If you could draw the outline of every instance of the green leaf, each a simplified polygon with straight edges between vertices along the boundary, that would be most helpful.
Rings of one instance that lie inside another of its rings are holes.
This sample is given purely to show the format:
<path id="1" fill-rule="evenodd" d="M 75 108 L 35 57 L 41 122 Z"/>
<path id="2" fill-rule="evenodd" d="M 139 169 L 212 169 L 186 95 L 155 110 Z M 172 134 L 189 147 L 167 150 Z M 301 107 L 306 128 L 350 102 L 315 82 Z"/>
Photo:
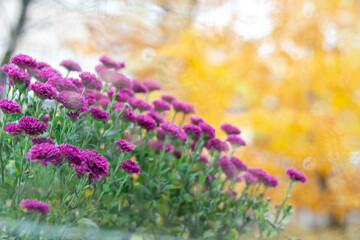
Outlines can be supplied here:
<path id="1" fill-rule="evenodd" d="M 108 184 L 104 184 L 102 187 L 103 191 L 105 192 L 109 192 L 110 190 L 110 188 Z"/>
<path id="2" fill-rule="evenodd" d="M 202 172 L 199 176 L 199 180 L 198 178 L 200 184 L 204 184 L 206 180 L 206 178 L 204 174 Z"/>

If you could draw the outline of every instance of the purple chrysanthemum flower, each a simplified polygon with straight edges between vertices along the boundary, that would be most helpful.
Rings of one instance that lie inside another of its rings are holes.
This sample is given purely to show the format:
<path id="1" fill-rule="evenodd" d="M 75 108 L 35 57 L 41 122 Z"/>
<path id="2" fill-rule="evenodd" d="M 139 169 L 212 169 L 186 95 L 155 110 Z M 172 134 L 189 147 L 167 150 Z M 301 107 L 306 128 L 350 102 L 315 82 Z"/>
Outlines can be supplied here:
<path id="1" fill-rule="evenodd" d="M 122 152 L 129 152 L 135 149 L 135 145 L 134 145 L 131 143 L 125 140 L 121 139 L 120 139 L 114 143 L 116 143 L 116 145 L 118 145 Z"/>
<path id="2" fill-rule="evenodd" d="M 137 120 L 136 116 L 132 110 L 131 108 L 128 108 L 124 110 L 124 117 L 126 121 L 135 123 Z M 156 126 L 156 121 L 155 124 Z"/>
<path id="3" fill-rule="evenodd" d="M 62 144 L 58 146 L 58 150 L 59 149 L 62 156 L 63 157 L 68 160 L 69 164 L 72 164 L 79 165 L 82 163 L 81 159 L 81 155 L 82 149 L 81 151 L 78 147 L 68 144 Z"/>
<path id="4" fill-rule="evenodd" d="M 273 176 L 269 174 L 268 174 L 264 180 L 263 179 L 264 184 L 268 186 L 275 187 L 279 184 L 279 181 Z"/>
<path id="5" fill-rule="evenodd" d="M 104 69 L 102 69 L 98 71 L 97 71 L 101 79 L 102 80 L 106 82 L 111 83 L 116 79 L 119 78 L 118 73 L 108 69 L 104 68 L 104 66 L 103 65 L 99 65 Z"/>
<path id="6" fill-rule="evenodd" d="M 41 134 L 45 132 L 47 127 L 47 125 L 40 120 L 36 118 L 29 116 L 23 116 L 19 121 L 18 125 L 19 129 L 20 129 L 25 132 L 26 135 L 28 135 L 32 136 Z"/>
<path id="7" fill-rule="evenodd" d="M 24 69 L 35 68 L 37 66 L 36 61 L 36 60 L 27 55 L 23 54 L 19 54 L 14 56 L 11 58 L 11 63 L 15 64 L 16 65 L 20 68 Z"/>
<path id="8" fill-rule="evenodd" d="M 248 169 L 249 174 L 250 173 L 254 176 L 260 181 L 264 183 L 265 185 L 275 187 L 278 185 L 278 180 L 274 177 L 262 169 L 258 168 L 252 168 Z"/>
<path id="9" fill-rule="evenodd" d="M 229 147 L 227 143 L 217 138 L 213 138 L 206 142 L 205 147 L 210 150 L 213 149 L 217 150 L 219 152 L 225 151 L 225 152 L 229 150 Z"/>
<path id="10" fill-rule="evenodd" d="M 73 92 L 67 91 L 63 91 L 61 92 L 60 92 L 57 98 L 56 97 L 57 101 L 64 105 L 66 108 L 71 109 L 78 109 L 84 105 L 85 105 L 85 99 L 80 94 Z"/>
<path id="11" fill-rule="evenodd" d="M 110 116 L 110 114 L 104 110 L 98 107 L 90 107 L 89 110 L 90 114 L 95 118 L 101 120 L 105 120 L 109 118 Z"/>
<path id="12" fill-rule="evenodd" d="M 41 120 L 45 123 L 48 122 L 50 117 L 49 114 L 45 114 L 42 118 Z"/>
<path id="13" fill-rule="evenodd" d="M 246 171 L 247 169 L 247 168 L 246 164 L 241 161 L 241 160 L 236 157 L 232 156 L 230 160 L 235 166 L 237 170 L 237 171 L 241 172 L 239 171 Z"/>
<path id="14" fill-rule="evenodd" d="M 42 62 L 36 62 L 36 69 L 40 70 L 46 68 L 47 67 L 51 67 L 48 63 Z"/>
<path id="15" fill-rule="evenodd" d="M 56 88 L 56 90 L 60 92 L 65 91 L 70 91 L 78 93 L 81 91 L 76 86 L 72 80 L 71 78 L 64 78 L 57 76 L 53 76 L 48 79 L 47 84 L 49 84 L 55 88 Z"/>
<path id="16" fill-rule="evenodd" d="M 198 126 L 194 124 L 185 124 L 184 126 L 183 124 L 183 129 L 187 135 L 189 137 L 195 140 L 196 141 L 200 138 L 201 134 L 201 128 Z"/>
<path id="17" fill-rule="evenodd" d="M 6 64 L 2 66 L 2 70 L 4 71 L 6 75 L 14 81 L 14 83 L 20 83 L 18 84 L 25 83 L 27 87 L 28 86 L 30 85 L 31 79 L 30 75 L 24 70 L 17 67 L 14 65 Z"/>
<path id="18" fill-rule="evenodd" d="M 141 99 L 133 98 L 131 99 L 130 99 L 129 103 L 135 108 L 139 109 L 141 111 L 147 111 L 152 110 L 152 108 L 151 104 L 150 104 L 143 100 Z"/>
<path id="19" fill-rule="evenodd" d="M 88 72 L 82 72 L 79 76 L 82 81 L 83 86 L 88 89 L 92 89 L 101 90 L 102 86 L 102 83 L 100 79 L 93 74 L 92 74 Z"/>
<path id="20" fill-rule="evenodd" d="M 69 78 L 69 80 L 71 80 L 73 84 L 74 84 L 78 91 L 76 92 L 81 93 L 82 93 L 84 89 L 84 86 L 81 80 L 77 78 Z"/>
<path id="21" fill-rule="evenodd" d="M 123 109 L 124 105 L 124 103 L 122 102 L 116 102 L 118 103 L 114 104 L 113 109 L 116 111 L 121 111 Z"/>
<path id="22" fill-rule="evenodd" d="M 172 95 L 164 94 L 162 94 L 161 97 L 161 99 L 171 104 L 173 101 L 176 101 L 176 97 Z"/>
<path id="23" fill-rule="evenodd" d="M 138 114 L 137 116 L 136 114 L 136 121 L 139 126 L 144 128 L 148 131 L 155 129 L 157 125 L 155 120 L 149 116 L 145 115 Z"/>
<path id="24" fill-rule="evenodd" d="M 39 81 L 43 82 L 47 82 L 50 78 L 62 78 L 62 77 L 61 73 L 57 70 L 51 67 L 45 67 L 39 70 L 35 73 L 35 78 Z"/>
<path id="25" fill-rule="evenodd" d="M 146 114 L 151 117 L 155 120 L 158 125 L 159 125 L 164 122 L 164 116 L 157 112 L 153 111 L 150 111 Z"/>
<path id="26" fill-rule="evenodd" d="M 86 106 L 90 106 L 96 104 L 96 94 L 93 90 L 89 89 L 85 92 L 84 97 L 86 102 Z"/>
<path id="27" fill-rule="evenodd" d="M 130 99 L 134 96 L 134 92 L 133 90 L 129 88 L 124 88 L 126 89 L 121 89 L 117 92 L 116 96 L 116 100 L 120 102 L 126 102 L 130 101 Z"/>
<path id="28" fill-rule="evenodd" d="M 103 56 L 98 60 L 107 68 L 112 68 L 116 70 L 118 70 L 125 67 L 125 63 L 123 62 L 118 62 L 109 57 L 105 55 Z"/>
<path id="29" fill-rule="evenodd" d="M 152 102 L 153 105 L 155 109 L 155 111 L 160 112 L 162 112 L 167 111 L 171 109 L 171 105 L 167 102 L 163 100 L 156 100 Z"/>
<path id="30" fill-rule="evenodd" d="M 286 174 L 292 179 L 295 181 L 299 181 L 303 183 L 305 183 L 307 179 L 306 178 L 305 174 L 304 173 L 299 171 L 295 169 L 290 168 L 286 170 Z"/>
<path id="31" fill-rule="evenodd" d="M 56 166 L 57 165 L 62 161 L 60 150 L 54 145 L 49 143 L 41 143 L 43 144 L 38 144 L 33 146 L 29 151 L 26 156 L 33 161 L 36 161 L 41 163 L 45 166 L 46 166 L 50 163 L 51 163 Z"/>
<path id="32" fill-rule="evenodd" d="M 205 123 L 205 120 L 203 118 L 196 116 L 190 116 L 189 118 L 192 123 L 196 125 L 200 125 L 201 123 Z"/>
<path id="33" fill-rule="evenodd" d="M 233 135 L 228 135 L 228 138 L 227 136 L 226 141 L 237 147 L 240 146 L 245 146 L 246 144 L 246 142 L 240 137 L 238 135 L 232 134 Z"/>
<path id="34" fill-rule="evenodd" d="M 103 64 L 99 64 L 95 66 L 95 70 L 98 74 L 100 71 L 107 70 L 105 66 Z"/>
<path id="35" fill-rule="evenodd" d="M 153 141 L 155 140 L 150 139 L 148 143 L 148 145 L 152 148 L 157 152 L 161 151 L 164 147 L 164 142 L 159 140 L 157 141 Z M 167 152 L 171 152 L 174 148 L 171 144 L 167 143 L 165 147 L 165 151 Z"/>
<path id="36" fill-rule="evenodd" d="M 214 128 L 210 125 L 204 122 L 205 123 L 200 123 L 199 126 L 200 127 L 202 132 L 206 137 L 208 139 L 214 138 L 215 136 L 215 128 Z"/>
<path id="37" fill-rule="evenodd" d="M 34 138 L 31 140 L 34 145 L 42 144 L 43 143 L 47 143 L 55 145 L 54 141 L 50 138 L 40 137 L 38 138 Z"/>
<path id="38" fill-rule="evenodd" d="M 80 113 L 81 112 L 68 112 L 65 114 L 71 118 L 71 119 L 75 120 L 79 117 Z"/>
<path id="39" fill-rule="evenodd" d="M 148 92 L 148 88 L 145 86 L 146 85 L 142 83 L 138 80 L 134 79 L 132 80 L 133 84 L 132 88 L 135 93 L 146 93 Z"/>
<path id="40" fill-rule="evenodd" d="M 219 159 L 219 165 L 222 169 L 226 176 L 231 179 L 234 178 L 237 171 L 236 167 L 235 166 L 232 162 L 227 159 L 227 156 L 224 156 Z"/>
<path id="41" fill-rule="evenodd" d="M 50 207 L 44 202 L 42 201 L 38 201 L 35 199 L 25 199 L 27 200 L 23 200 L 20 205 L 21 207 L 26 209 L 28 211 L 36 211 L 42 213 L 43 215 L 48 213 L 50 211 Z"/>
<path id="42" fill-rule="evenodd" d="M 87 171 L 88 173 L 88 170 L 86 166 L 82 165 L 83 164 L 77 165 L 73 164 L 72 166 L 74 170 L 77 174 L 78 179 L 79 178 L 85 174 Z"/>
<path id="43" fill-rule="evenodd" d="M 100 94 L 102 93 L 97 93 L 96 96 L 97 104 L 98 104 L 104 107 L 104 108 L 108 108 L 107 107 L 110 103 L 110 101 L 108 97 L 104 95 Z"/>
<path id="44" fill-rule="evenodd" d="M 106 92 L 109 98 L 112 99 L 112 97 L 115 92 L 115 90 L 113 89 L 109 89 L 111 90 L 107 90 Z"/>
<path id="45" fill-rule="evenodd" d="M 150 92 L 153 91 L 162 89 L 161 88 L 161 84 L 157 81 L 150 79 L 145 79 L 143 82 L 143 84 L 147 87 Z"/>
<path id="46" fill-rule="evenodd" d="M 138 165 L 133 161 L 131 161 L 130 159 L 122 162 L 121 163 L 121 168 L 125 171 L 131 173 L 139 173 L 140 171 L 140 166 Z"/>
<path id="47" fill-rule="evenodd" d="M 176 138 L 179 138 L 182 134 L 184 132 L 182 132 L 180 127 L 173 123 L 165 122 L 163 123 L 161 123 L 160 126 L 164 131 L 166 133 L 171 135 Z"/>
<path id="48" fill-rule="evenodd" d="M 18 123 L 9 123 L 5 125 L 4 130 L 4 131 L 9 133 L 12 134 L 18 134 L 22 132 L 22 131 L 19 127 Z"/>
<path id="49" fill-rule="evenodd" d="M 236 135 L 241 133 L 241 132 L 237 127 L 232 125 L 228 123 L 225 123 L 220 125 L 220 129 L 226 133 L 227 135 L 236 134 Z"/>
<path id="50" fill-rule="evenodd" d="M 112 84 L 115 88 L 119 89 L 132 88 L 132 81 L 128 78 L 122 74 L 118 73 L 117 73 L 113 76 L 116 77 L 112 79 Z"/>
<path id="51" fill-rule="evenodd" d="M 82 70 L 79 64 L 71 60 L 64 60 L 60 63 L 60 67 L 61 66 L 65 67 L 68 71 L 74 71 L 81 72 Z"/>
<path id="52" fill-rule="evenodd" d="M 195 113 L 195 110 L 193 105 L 189 103 L 179 101 L 176 100 L 172 101 L 172 103 L 173 107 L 176 112 L 182 112 L 186 114 L 193 113 Z"/>
<path id="53" fill-rule="evenodd" d="M 241 177 L 249 184 L 256 183 L 258 182 L 258 178 L 257 178 L 251 174 L 247 172 Z"/>
<path id="54" fill-rule="evenodd" d="M 205 166 L 208 166 L 209 160 L 208 162 L 208 158 L 204 155 L 200 155 L 200 156 L 199 160 L 205 164 Z"/>
<path id="55" fill-rule="evenodd" d="M 16 102 L 6 99 L 0 99 L 0 109 L 5 112 L 10 113 L 21 113 L 21 109 L 20 105 Z"/>
<path id="56" fill-rule="evenodd" d="M 94 179 L 100 179 L 104 176 L 108 176 L 108 168 L 109 164 L 106 158 L 101 155 L 101 154 L 94 150 L 92 151 L 88 150 L 84 150 L 81 154 L 81 160 L 84 165 L 89 173 L 89 180 L 91 181 Z"/>
<path id="57" fill-rule="evenodd" d="M 32 83 L 29 88 L 34 91 L 39 98 L 46 99 L 55 99 L 58 93 L 56 89 L 57 88 L 55 88 L 49 84 L 40 82 L 34 82 L 36 83 Z"/>

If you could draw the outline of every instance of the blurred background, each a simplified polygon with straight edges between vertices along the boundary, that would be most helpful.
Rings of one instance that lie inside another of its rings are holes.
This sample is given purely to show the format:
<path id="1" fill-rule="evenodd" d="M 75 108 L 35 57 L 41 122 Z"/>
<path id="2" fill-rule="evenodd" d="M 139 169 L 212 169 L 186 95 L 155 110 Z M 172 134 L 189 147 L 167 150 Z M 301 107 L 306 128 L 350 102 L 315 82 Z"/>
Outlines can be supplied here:
<path id="1" fill-rule="evenodd" d="M 57 67 L 62 59 L 78 60 L 84 71 L 93 72 L 100 56 L 106 54 L 117 60 L 126 62 L 125 74 L 137 79 L 151 78 L 161 80 L 164 91 L 175 95 L 181 100 L 194 103 L 197 113 L 214 126 L 227 122 L 237 125 L 242 131 L 242 135 L 248 146 L 235 153 L 249 165 L 262 167 L 280 179 L 280 186 L 269 194 L 276 202 L 284 196 L 287 180 L 285 168 L 294 167 L 306 173 L 309 181 L 305 184 L 296 184 L 290 200 L 297 208 L 290 222 L 288 233 L 306 239 L 359 239 L 360 233 L 360 20 L 360 1 L 354 0 L 126 0 L 0 0 L 0 55 L 1 65 L 8 62 L 11 55 L 23 53 Z M 0 80 L 4 83 L 5 79 L 2 74 Z"/>

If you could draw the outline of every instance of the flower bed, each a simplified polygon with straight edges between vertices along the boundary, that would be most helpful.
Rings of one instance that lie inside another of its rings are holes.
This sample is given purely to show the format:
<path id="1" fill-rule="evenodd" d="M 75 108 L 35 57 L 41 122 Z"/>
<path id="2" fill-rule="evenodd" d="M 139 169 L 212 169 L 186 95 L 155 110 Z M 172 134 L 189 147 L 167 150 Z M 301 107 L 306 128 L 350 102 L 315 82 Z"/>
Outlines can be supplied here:
<path id="1" fill-rule="evenodd" d="M 161 89 L 160 83 L 149 78 L 143 81 L 133 80 L 118 72 L 126 65 L 104 56 L 100 60 L 102 64 L 96 66 L 97 75 L 81 71 L 80 65 L 70 60 L 62 61 L 61 65 L 69 71 L 65 78 L 60 72 L 49 65 L 21 54 L 10 59 L 12 63 L 1 67 L 9 78 L 10 84 L 5 99 L 0 99 L 0 108 L 3 113 L 0 136 L 1 184 L 1 216 L 15 221 L 12 225 L 3 222 L 2 234 L 10 237 L 19 236 L 26 238 L 31 236 L 65 238 L 74 230 L 84 225 L 93 229 L 98 228 L 140 233 L 148 236 L 167 235 L 187 238 L 234 239 L 247 234 L 256 238 L 272 238 L 282 235 L 288 237 L 284 232 L 285 219 L 293 212 L 291 205 L 286 203 L 291 186 L 295 181 L 306 182 L 306 176 L 294 169 L 287 169 L 291 181 L 283 202 L 275 206 L 274 211 L 270 206 L 271 200 L 265 197 L 266 189 L 278 186 L 278 179 L 261 169 L 250 167 L 234 155 L 235 149 L 246 146 L 238 128 L 230 124 L 222 124 L 220 129 L 228 135 L 225 141 L 216 138 L 215 129 L 200 117 L 194 116 L 195 110 L 192 104 L 180 101 L 170 95 L 163 95 L 157 101 L 147 102 L 149 95 Z M 20 227 L 27 221 L 32 221 L 37 225 L 31 233 Z M 244 185 L 241 192 L 236 192 L 234 186 L 240 182 Z M 175 115 L 183 115 L 181 123 L 174 123 Z M 43 102 L 48 99 L 54 102 L 53 107 L 47 107 Z M 76 75 L 80 71 L 79 78 L 68 78 L 69 74 Z M 183 124 L 188 115 L 190 123 Z"/>

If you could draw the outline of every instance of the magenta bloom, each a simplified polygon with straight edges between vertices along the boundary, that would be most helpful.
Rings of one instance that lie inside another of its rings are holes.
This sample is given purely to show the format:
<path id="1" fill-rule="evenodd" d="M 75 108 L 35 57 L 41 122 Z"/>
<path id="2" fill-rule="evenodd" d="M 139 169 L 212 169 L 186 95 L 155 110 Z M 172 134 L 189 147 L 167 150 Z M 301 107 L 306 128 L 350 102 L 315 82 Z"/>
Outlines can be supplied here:
<path id="1" fill-rule="evenodd" d="M 116 70 L 118 70 L 125 67 L 125 63 L 123 62 L 118 62 L 109 57 L 105 55 L 103 56 L 98 60 L 107 68 L 112 68 Z"/>
<path id="2" fill-rule="evenodd" d="M 143 82 L 143 84 L 147 87 L 150 92 L 153 91 L 162 89 L 161 88 L 161 84 L 157 81 L 150 79 L 145 79 Z"/>
<path id="3" fill-rule="evenodd" d="M 122 74 L 118 73 L 117 72 L 114 76 L 114 78 L 112 80 L 112 84 L 115 88 L 120 89 L 128 88 L 132 88 L 132 81 L 128 78 Z"/>
<path id="4" fill-rule="evenodd" d="M 37 66 L 36 61 L 36 60 L 27 55 L 21 54 L 20 54 L 13 56 L 11 59 L 11 63 L 15 64 L 16 65 L 20 68 L 24 69 L 35 68 Z"/>
<path id="5" fill-rule="evenodd" d="M 105 120 L 109 118 L 110 116 L 110 114 L 104 110 L 98 107 L 90 107 L 89 110 L 90 114 L 95 118 L 101 120 Z"/>
<path id="6" fill-rule="evenodd" d="M 173 101 L 176 101 L 176 97 L 172 95 L 162 94 L 161 97 L 161 99 L 171 104 Z"/>
<path id="7" fill-rule="evenodd" d="M 49 114 L 45 114 L 42 118 L 41 120 L 46 123 L 47 122 L 48 122 L 50 117 Z"/>
<path id="8" fill-rule="evenodd" d="M 268 174 L 264 180 L 263 179 L 264 184 L 268 186 L 275 187 L 279 184 L 278 180 L 273 176 L 269 174 Z"/>
<path id="9" fill-rule="evenodd" d="M 97 68 L 101 70 L 97 71 L 101 79 L 102 80 L 106 82 L 112 83 L 115 79 L 119 78 L 118 73 L 108 69 L 104 68 L 104 66 L 102 65 L 100 65 L 102 69 L 101 69 L 97 65 Z"/>
<path id="10" fill-rule="evenodd" d="M 54 145 L 55 145 L 54 141 L 50 138 L 40 137 L 38 138 L 34 138 L 31 140 L 34 145 L 42 144 L 43 143 L 48 143 Z"/>
<path id="11" fill-rule="evenodd" d="M 65 114 L 71 118 L 71 119 L 75 120 L 79 117 L 80 113 L 78 112 L 68 112 Z"/>
<path id="12" fill-rule="evenodd" d="M 258 181 L 258 179 L 254 176 L 251 174 L 247 172 L 243 175 L 243 177 L 246 181 L 246 182 L 250 184 L 253 183 L 257 183 Z"/>
<path id="13" fill-rule="evenodd" d="M 178 158 L 181 158 L 182 154 L 182 151 L 177 149 L 174 149 L 173 151 L 173 155 Z"/>
<path id="14" fill-rule="evenodd" d="M 171 105 L 167 102 L 163 100 L 156 100 L 152 102 L 153 105 L 155 109 L 155 111 L 160 112 L 162 112 L 167 111 L 171 109 Z"/>
<path id="15" fill-rule="evenodd" d="M 85 105 L 85 99 L 80 94 L 73 92 L 67 91 L 64 91 L 60 92 L 57 98 L 57 101 L 64 105 L 66 108 L 71 109 L 78 109 L 82 106 Z"/>
<path id="16" fill-rule="evenodd" d="M 131 108 L 128 108 L 124 110 L 124 117 L 126 121 L 135 123 L 136 121 L 137 123 L 137 118 Z M 149 117 L 149 118 L 153 119 L 150 117 Z M 156 126 L 156 121 L 155 124 Z M 142 121 L 141 119 L 140 121 Z M 150 119 L 149 121 L 151 121 Z"/>
<path id="17" fill-rule="evenodd" d="M 192 138 L 196 141 L 200 138 L 201 134 L 201 128 L 198 126 L 194 124 L 185 124 L 184 126 L 183 124 L 183 129 L 187 135 L 188 137 Z"/>
<path id="18" fill-rule="evenodd" d="M 23 116 L 19 121 L 18 125 L 19 129 L 20 129 L 25 132 L 26 135 L 28 135 L 32 136 L 41 134 L 45 132 L 47 127 L 47 125 L 38 119 L 30 116 Z"/>
<path id="19" fill-rule="evenodd" d="M 102 83 L 100 79 L 93 74 L 92 74 L 88 72 L 82 72 L 79 76 L 82 81 L 83 86 L 88 89 L 92 89 L 101 90 L 102 86 Z"/>
<path id="20" fill-rule="evenodd" d="M 295 181 L 299 181 L 303 183 L 305 183 L 307 179 L 306 178 L 305 174 L 295 169 L 291 168 L 290 168 L 286 170 L 286 174 L 293 180 Z"/>
<path id="21" fill-rule="evenodd" d="M 149 116 L 145 115 L 138 114 L 137 116 L 136 114 L 136 121 L 139 126 L 144 128 L 148 131 L 155 129 L 157 125 L 154 119 Z"/>
<path id="22" fill-rule="evenodd" d="M 164 116 L 157 112 L 153 111 L 150 111 L 146 114 L 151 117 L 155 120 L 158 125 L 164 122 Z"/>
<path id="23" fill-rule="evenodd" d="M 5 112 L 10 113 L 21 113 L 21 109 L 20 105 L 16 102 L 6 99 L 0 99 L 0 109 Z"/>
<path id="24" fill-rule="evenodd" d="M 2 66 L 2 70 L 4 71 L 6 75 L 14 81 L 14 83 L 20 83 L 18 84 L 25 83 L 27 87 L 28 86 L 30 85 L 31 79 L 30 75 L 25 71 L 22 69 L 20 69 L 14 65 L 6 64 Z"/>
<path id="25" fill-rule="evenodd" d="M 49 84 L 55 88 L 56 88 L 56 90 L 60 92 L 65 91 L 70 91 L 74 92 L 79 93 L 80 91 L 76 85 L 74 83 L 72 78 L 63 78 L 58 76 L 54 76 L 50 78 L 49 78 L 47 82 L 47 84 Z"/>
<path id="26" fill-rule="evenodd" d="M 113 95 L 115 92 L 115 90 L 113 89 L 109 89 L 111 90 L 107 90 L 106 92 L 109 98 L 111 99 Z"/>
<path id="27" fill-rule="evenodd" d="M 49 143 L 43 143 L 35 145 L 28 151 L 27 156 L 27 157 L 33 161 L 36 161 L 41 163 L 45 166 L 46 166 L 50 163 L 51 163 L 56 166 L 58 164 L 62 161 L 60 150 L 54 145 Z"/>
<path id="28" fill-rule="evenodd" d="M 71 60 L 64 60 L 59 64 L 64 67 L 69 71 L 74 71 L 81 72 L 82 70 L 79 64 Z"/>
<path id="29" fill-rule="evenodd" d="M 126 89 L 121 89 L 117 92 L 116 99 L 117 101 L 122 102 L 126 102 L 130 101 L 130 99 L 134 96 L 134 92 L 133 90 L 129 88 L 124 88 Z"/>
<path id="30" fill-rule="evenodd" d="M 164 131 L 166 133 L 171 135 L 176 138 L 179 138 L 181 136 L 182 132 L 180 127 L 175 124 L 167 122 L 163 122 L 165 123 L 161 123 L 160 126 Z"/>
<path id="31" fill-rule="evenodd" d="M 69 164 L 72 164 L 79 165 L 82 163 L 81 159 L 81 155 L 82 149 L 81 151 L 78 147 L 68 144 L 62 144 L 58 146 L 58 150 L 59 149 L 62 156 L 63 157 L 68 160 Z"/>
<path id="32" fill-rule="evenodd" d="M 130 104 L 135 108 L 139 109 L 141 111 L 147 111 L 152 110 L 152 106 L 150 104 L 143 100 L 135 98 L 133 98 L 130 100 Z"/>
<path id="33" fill-rule="evenodd" d="M 30 89 L 34 91 L 39 98 L 46 99 L 55 99 L 58 93 L 56 89 L 49 84 L 44 83 L 40 82 L 35 82 L 30 85 Z"/>
<path id="34" fill-rule="evenodd" d="M 278 180 L 274 177 L 262 169 L 258 168 L 252 168 L 248 169 L 249 174 L 250 173 L 254 176 L 260 181 L 266 185 L 269 186 L 276 187 L 278 184 Z"/>
<path id="35" fill-rule="evenodd" d="M 101 155 L 101 154 L 94 150 L 93 151 L 87 150 L 81 152 L 81 160 L 84 165 L 87 169 L 88 172 L 90 173 L 89 178 L 90 181 L 94 179 L 100 179 L 104 176 L 108 176 L 108 168 L 109 164 L 106 158 Z"/>
<path id="36" fill-rule="evenodd" d="M 233 135 L 228 135 L 228 138 L 227 136 L 226 141 L 230 143 L 236 147 L 241 146 L 245 146 L 246 144 L 246 142 L 240 137 L 238 135 L 232 134 Z"/>
<path id="37" fill-rule="evenodd" d="M 219 152 L 225 152 L 229 150 L 229 146 L 224 142 L 221 140 L 217 138 L 212 138 L 205 144 L 206 148 L 210 150 L 213 149 L 217 150 Z"/>
<path id="38" fill-rule="evenodd" d="M 98 104 L 104 107 L 105 109 L 110 103 L 110 101 L 108 97 L 99 93 L 96 94 L 97 104 Z"/>
<path id="39" fill-rule="evenodd" d="M 199 125 L 201 123 L 205 123 L 204 119 L 200 117 L 196 116 L 190 116 L 189 118 L 192 123 L 196 125 Z"/>
<path id="40" fill-rule="evenodd" d="M 89 106 L 96 104 L 96 95 L 94 91 L 90 89 L 86 91 L 84 95 L 85 101 L 86 101 L 86 105 Z"/>
<path id="41" fill-rule="evenodd" d="M 163 129 L 159 128 L 156 130 L 156 135 L 158 140 L 164 140 L 165 138 L 165 133 Z"/>
<path id="42" fill-rule="evenodd" d="M 176 112 L 183 112 L 184 114 L 195 113 L 195 110 L 193 105 L 189 103 L 179 101 L 175 100 L 173 101 L 172 102 L 173 107 Z"/>
<path id="43" fill-rule="evenodd" d="M 84 86 L 81 80 L 77 78 L 68 78 L 75 86 L 77 88 L 77 92 L 80 93 L 82 93 L 84 89 Z"/>
<path id="44" fill-rule="evenodd" d="M 42 213 L 43 215 L 48 213 L 50 211 L 50 207 L 44 202 L 42 201 L 38 201 L 35 199 L 27 199 L 23 201 L 22 201 L 20 205 L 21 207 L 26 209 L 28 211 L 36 211 Z"/>
<path id="45" fill-rule="evenodd" d="M 18 124 L 16 123 L 9 123 L 4 127 L 4 131 L 9 133 L 12 134 L 18 134 L 22 132 L 22 130 L 20 129 Z"/>
<path id="46" fill-rule="evenodd" d="M 121 139 L 120 139 L 114 143 L 116 143 L 116 145 L 118 145 L 122 152 L 129 152 L 133 150 L 134 150 L 135 147 L 136 146 L 131 143 L 125 140 Z"/>
<path id="47" fill-rule="evenodd" d="M 219 165 L 222 169 L 226 176 L 231 179 L 234 178 L 237 171 L 236 167 L 232 162 L 227 159 L 227 156 L 224 156 L 219 159 Z"/>
<path id="48" fill-rule="evenodd" d="M 240 134 L 241 132 L 237 127 L 232 125 L 228 123 L 225 123 L 220 125 L 220 129 L 226 133 L 227 135 L 236 134 Z"/>
<path id="49" fill-rule="evenodd" d="M 35 73 L 35 78 L 39 81 L 43 82 L 47 82 L 50 78 L 54 77 L 55 78 L 62 78 L 62 77 L 61 73 L 57 70 L 51 67 L 45 67 L 39 70 Z"/>
<path id="50" fill-rule="evenodd" d="M 237 170 L 237 171 L 241 172 L 239 171 L 246 171 L 247 169 L 247 168 L 246 164 L 241 161 L 241 160 L 236 157 L 232 156 L 230 160 L 233 163 Z"/>
<path id="51" fill-rule="evenodd" d="M 208 124 L 204 122 L 205 123 L 200 123 L 199 126 L 200 127 L 202 132 L 207 138 L 208 139 L 214 138 L 215 136 L 215 128 L 214 128 Z"/>
<path id="52" fill-rule="evenodd" d="M 126 160 L 126 161 L 121 162 L 121 168 L 125 171 L 131 173 L 139 173 L 140 171 L 140 166 L 138 165 L 134 162 L 130 160 Z"/>
<path id="53" fill-rule="evenodd" d="M 139 81 L 135 79 L 133 79 L 132 82 L 133 82 L 133 86 L 132 88 L 135 93 L 146 93 L 148 92 L 148 88 L 144 85 L 146 84 L 144 84 Z"/>

